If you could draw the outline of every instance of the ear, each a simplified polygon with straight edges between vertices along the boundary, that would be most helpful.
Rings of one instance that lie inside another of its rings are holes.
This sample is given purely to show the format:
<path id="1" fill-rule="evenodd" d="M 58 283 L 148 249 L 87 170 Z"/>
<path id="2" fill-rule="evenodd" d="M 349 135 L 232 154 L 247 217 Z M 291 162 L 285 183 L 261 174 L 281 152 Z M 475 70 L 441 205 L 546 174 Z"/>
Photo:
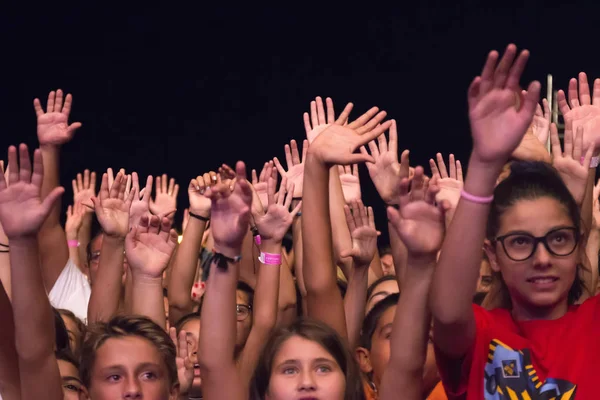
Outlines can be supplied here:
<path id="1" fill-rule="evenodd" d="M 363 373 L 368 374 L 372 372 L 373 370 L 370 360 L 370 351 L 365 348 L 361 347 L 357 347 L 355 351 L 355 355 L 360 368 Z"/>
<path id="2" fill-rule="evenodd" d="M 177 383 L 172 386 L 169 396 L 169 400 L 177 400 L 179 399 L 180 387 L 179 383 Z"/>
<path id="3" fill-rule="evenodd" d="M 483 248 L 489 261 L 490 267 L 494 272 L 500 272 L 500 269 L 498 265 L 495 246 L 487 239 L 485 239 L 484 242 Z"/>

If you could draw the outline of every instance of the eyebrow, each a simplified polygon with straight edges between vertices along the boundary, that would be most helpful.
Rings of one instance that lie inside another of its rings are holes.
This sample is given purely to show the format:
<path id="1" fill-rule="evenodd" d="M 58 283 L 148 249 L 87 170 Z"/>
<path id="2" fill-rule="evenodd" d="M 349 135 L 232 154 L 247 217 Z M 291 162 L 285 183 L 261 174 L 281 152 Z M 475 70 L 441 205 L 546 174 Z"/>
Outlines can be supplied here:
<path id="1" fill-rule="evenodd" d="M 389 323 L 385 325 L 379 329 L 379 331 L 380 333 L 389 328 L 391 329 L 393 325 L 393 323 Z"/>
<path id="2" fill-rule="evenodd" d="M 63 383 L 72 382 L 76 382 L 80 384 L 82 384 L 82 381 L 77 377 L 68 375 L 61 378 Z"/>
<path id="3" fill-rule="evenodd" d="M 522 230 L 517 230 L 513 231 L 510 231 L 504 234 L 497 236 L 505 236 L 517 234 L 524 234 L 529 235 L 535 237 L 535 235 L 530 232 Z M 558 225 L 556 226 L 551 228 L 547 230 L 544 236 L 548 234 L 548 233 L 559 229 L 570 228 L 575 228 L 574 226 L 570 225 Z"/>

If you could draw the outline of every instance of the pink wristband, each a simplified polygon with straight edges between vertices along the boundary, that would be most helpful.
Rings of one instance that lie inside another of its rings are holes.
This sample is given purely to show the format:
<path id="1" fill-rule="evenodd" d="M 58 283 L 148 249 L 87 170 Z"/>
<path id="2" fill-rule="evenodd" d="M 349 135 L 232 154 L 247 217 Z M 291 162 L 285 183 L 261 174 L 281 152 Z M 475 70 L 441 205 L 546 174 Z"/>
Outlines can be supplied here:
<path id="1" fill-rule="evenodd" d="M 486 197 L 482 197 L 473 195 L 463 190 L 461 192 L 461 198 L 462 198 L 473 203 L 480 204 L 488 204 L 492 202 L 494 198 L 494 196 L 493 195 Z"/>
<path id="2" fill-rule="evenodd" d="M 79 247 L 80 244 L 78 240 L 68 240 L 68 247 L 72 248 Z"/>
<path id="3" fill-rule="evenodd" d="M 254 236 L 254 238 L 256 245 L 260 246 L 262 242 L 261 241 L 261 236 L 258 234 Z"/>
<path id="4" fill-rule="evenodd" d="M 266 265 L 281 265 L 282 261 L 282 259 L 281 254 L 266 253 L 262 252 L 261 251 L 259 258 L 258 258 L 260 262 Z"/>
<path id="5" fill-rule="evenodd" d="M 596 156 L 591 158 L 590 164 L 589 168 L 597 168 L 600 163 L 600 157 L 598 156 Z M 580 160 L 580 163 L 583 165 L 585 159 L 586 158 L 582 156 Z"/>

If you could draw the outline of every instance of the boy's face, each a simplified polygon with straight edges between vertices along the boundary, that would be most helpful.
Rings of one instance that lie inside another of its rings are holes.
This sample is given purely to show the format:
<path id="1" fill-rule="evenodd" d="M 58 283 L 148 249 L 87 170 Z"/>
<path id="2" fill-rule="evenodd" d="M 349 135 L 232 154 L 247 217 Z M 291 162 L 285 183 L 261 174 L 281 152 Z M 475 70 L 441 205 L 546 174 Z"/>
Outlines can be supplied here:
<path id="1" fill-rule="evenodd" d="M 158 349 L 149 341 L 140 337 L 131 336 L 116 338 L 109 338 L 97 349 L 95 362 L 92 368 L 89 391 L 91 400 L 115 399 L 120 398 L 140 398 L 152 400 L 175 400 L 178 395 L 178 386 L 170 382 L 167 368 Z"/>

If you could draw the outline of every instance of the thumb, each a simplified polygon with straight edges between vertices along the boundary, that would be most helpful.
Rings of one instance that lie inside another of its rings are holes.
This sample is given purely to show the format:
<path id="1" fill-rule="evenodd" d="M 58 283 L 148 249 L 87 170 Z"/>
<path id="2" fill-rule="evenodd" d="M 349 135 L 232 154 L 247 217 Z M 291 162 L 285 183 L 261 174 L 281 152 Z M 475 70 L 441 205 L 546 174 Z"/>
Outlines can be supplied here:
<path id="1" fill-rule="evenodd" d="M 398 210 L 393 207 L 387 207 L 387 213 L 388 219 L 389 221 L 396 230 L 398 233 L 400 228 L 401 218 L 399 210 Z"/>
<path id="2" fill-rule="evenodd" d="M 350 155 L 348 164 L 354 164 L 366 162 L 375 163 L 375 159 L 372 156 L 367 153 L 354 153 Z"/>
<path id="3" fill-rule="evenodd" d="M 348 250 L 344 250 L 340 252 L 340 257 L 345 258 L 354 256 L 355 252 L 354 249 L 350 249 Z"/>
<path id="4" fill-rule="evenodd" d="M 49 193 L 43 201 L 41 205 L 45 215 L 47 216 L 50 212 L 51 210 L 65 191 L 63 187 L 56 187 Z"/>

